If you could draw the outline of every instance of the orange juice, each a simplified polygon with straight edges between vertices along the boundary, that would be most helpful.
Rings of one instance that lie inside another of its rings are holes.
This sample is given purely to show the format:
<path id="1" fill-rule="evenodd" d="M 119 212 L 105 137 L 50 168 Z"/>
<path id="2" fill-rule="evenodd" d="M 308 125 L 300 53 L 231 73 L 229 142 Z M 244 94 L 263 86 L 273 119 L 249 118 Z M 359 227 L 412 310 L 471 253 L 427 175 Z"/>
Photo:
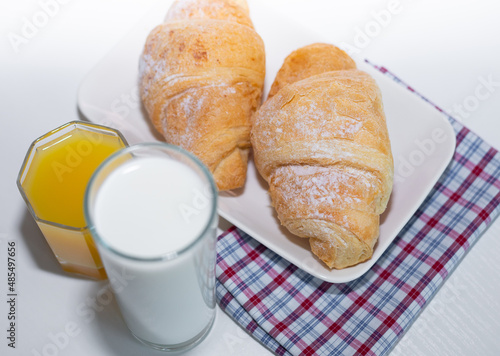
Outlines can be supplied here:
<path id="1" fill-rule="evenodd" d="M 79 122 L 71 122 L 41 137 L 34 142 L 29 150 L 19 176 L 18 186 L 32 214 L 63 269 L 68 272 L 80 274 L 99 279 L 106 277 L 101 261 L 84 219 L 83 202 L 86 186 L 92 174 L 100 164 L 113 153 L 126 146 L 126 142 L 117 131 L 102 126 Z"/>

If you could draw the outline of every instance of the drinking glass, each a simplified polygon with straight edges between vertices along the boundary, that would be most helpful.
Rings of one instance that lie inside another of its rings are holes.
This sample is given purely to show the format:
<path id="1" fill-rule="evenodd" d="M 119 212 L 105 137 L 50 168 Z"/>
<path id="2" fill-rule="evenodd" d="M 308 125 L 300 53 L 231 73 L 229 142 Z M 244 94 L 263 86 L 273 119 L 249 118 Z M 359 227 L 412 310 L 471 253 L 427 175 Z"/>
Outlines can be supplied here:
<path id="1" fill-rule="evenodd" d="M 195 346 L 207 335 L 214 321 L 216 308 L 215 293 L 216 230 L 218 221 L 217 208 L 217 189 L 211 173 L 196 157 L 181 148 L 163 143 L 146 143 L 129 147 L 114 154 L 101 165 L 90 180 L 85 199 L 85 213 L 90 229 L 102 258 L 125 323 L 138 340 L 151 347 L 165 351 L 183 351 Z M 119 275 L 121 281 L 126 280 L 126 286 L 113 282 L 114 277 Z"/>

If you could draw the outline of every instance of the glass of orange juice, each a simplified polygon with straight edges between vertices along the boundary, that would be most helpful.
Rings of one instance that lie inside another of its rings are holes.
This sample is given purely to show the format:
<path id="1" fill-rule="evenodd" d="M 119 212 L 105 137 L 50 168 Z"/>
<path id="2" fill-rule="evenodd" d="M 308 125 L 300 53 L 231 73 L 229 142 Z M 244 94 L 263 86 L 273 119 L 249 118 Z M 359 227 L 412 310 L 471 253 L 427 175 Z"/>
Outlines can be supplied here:
<path id="1" fill-rule="evenodd" d="M 84 218 L 84 194 L 89 179 L 99 165 L 113 153 L 129 145 L 119 131 L 104 126 L 78 121 L 73 121 L 55 129 L 35 140 L 30 146 L 18 176 L 17 185 L 32 215 L 64 271 L 96 279 L 106 279 L 106 273 Z"/>

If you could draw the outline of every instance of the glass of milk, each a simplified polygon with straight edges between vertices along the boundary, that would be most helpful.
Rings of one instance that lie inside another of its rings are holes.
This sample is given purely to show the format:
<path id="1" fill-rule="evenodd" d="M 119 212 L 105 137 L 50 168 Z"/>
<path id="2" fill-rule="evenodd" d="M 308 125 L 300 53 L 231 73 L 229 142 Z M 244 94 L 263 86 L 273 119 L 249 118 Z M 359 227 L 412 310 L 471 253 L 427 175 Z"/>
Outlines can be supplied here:
<path id="1" fill-rule="evenodd" d="M 144 143 L 126 148 L 109 157 L 95 172 L 88 185 L 85 198 L 85 215 L 89 228 L 96 243 L 125 322 L 134 336 L 146 345 L 165 351 L 182 351 L 194 347 L 208 334 L 215 317 L 215 275 L 217 212 L 217 189 L 211 173 L 196 157 L 181 148 L 163 143 Z M 125 287 L 112 276 L 119 276 L 127 281 Z"/>

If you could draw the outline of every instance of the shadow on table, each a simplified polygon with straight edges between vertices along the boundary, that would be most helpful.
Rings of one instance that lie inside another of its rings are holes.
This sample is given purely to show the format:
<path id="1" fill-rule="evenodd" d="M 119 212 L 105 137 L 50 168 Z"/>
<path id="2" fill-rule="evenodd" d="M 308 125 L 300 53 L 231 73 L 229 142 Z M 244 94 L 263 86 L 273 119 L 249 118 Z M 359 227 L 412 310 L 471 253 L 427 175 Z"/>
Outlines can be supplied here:
<path id="1" fill-rule="evenodd" d="M 100 339 L 98 343 L 104 354 L 110 356 L 137 355 L 146 356 L 165 355 L 165 353 L 150 348 L 142 344 L 137 340 L 133 336 L 127 327 L 122 317 L 114 294 L 110 294 L 110 287 L 108 282 L 103 286 L 96 285 L 89 295 L 95 296 L 100 307 L 96 313 L 93 327 L 99 329 L 96 333 Z"/>

